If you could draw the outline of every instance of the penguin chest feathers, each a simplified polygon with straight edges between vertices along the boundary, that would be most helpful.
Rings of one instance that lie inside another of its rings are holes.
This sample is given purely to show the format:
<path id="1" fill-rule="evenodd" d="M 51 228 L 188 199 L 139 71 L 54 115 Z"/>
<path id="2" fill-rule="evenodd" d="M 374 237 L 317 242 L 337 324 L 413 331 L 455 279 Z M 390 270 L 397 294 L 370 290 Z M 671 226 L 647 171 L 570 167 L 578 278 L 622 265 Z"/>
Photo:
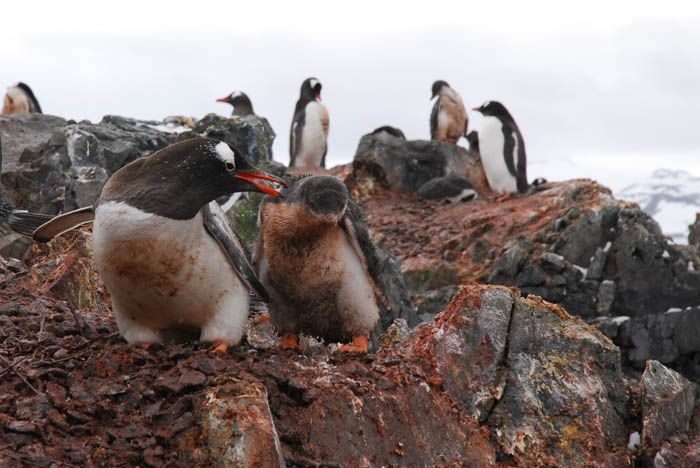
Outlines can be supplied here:
<path id="1" fill-rule="evenodd" d="M 96 266 L 112 296 L 115 312 L 120 313 L 145 326 L 156 328 L 167 328 L 179 325 L 201 326 L 225 304 L 248 298 L 248 292 L 236 271 L 214 239 L 204 229 L 201 213 L 188 220 L 176 220 L 144 212 L 122 202 L 108 202 L 97 207 L 93 232 L 93 246 Z"/>
<path id="2" fill-rule="evenodd" d="M 327 137 L 329 126 L 329 116 L 326 108 L 319 101 L 311 101 L 305 107 L 305 113 L 304 126 L 301 135 L 301 140 L 299 154 L 297 157 L 297 165 L 302 166 L 320 166 L 327 147 Z"/>

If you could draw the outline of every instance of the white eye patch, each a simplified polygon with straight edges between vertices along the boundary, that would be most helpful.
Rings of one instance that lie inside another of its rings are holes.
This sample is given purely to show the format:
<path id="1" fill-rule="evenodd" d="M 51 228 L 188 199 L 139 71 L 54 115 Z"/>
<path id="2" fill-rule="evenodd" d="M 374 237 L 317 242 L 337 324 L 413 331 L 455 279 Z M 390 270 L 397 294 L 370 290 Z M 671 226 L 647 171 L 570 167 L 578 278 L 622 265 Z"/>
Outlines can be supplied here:
<path id="1" fill-rule="evenodd" d="M 481 106 L 484 108 L 486 108 L 489 104 L 490 106 L 491 101 L 487 101 Z"/>
<path id="2" fill-rule="evenodd" d="M 313 78 L 310 81 L 310 86 L 312 89 L 320 82 L 317 79 Z"/>
<path id="3" fill-rule="evenodd" d="M 214 147 L 215 151 L 218 158 L 225 163 L 230 164 L 235 168 L 235 158 L 233 150 L 224 142 L 220 142 Z"/>
<path id="4" fill-rule="evenodd" d="M 233 99 L 237 97 L 239 97 L 241 96 L 241 92 L 240 91 L 236 91 L 234 92 L 229 96 Z"/>

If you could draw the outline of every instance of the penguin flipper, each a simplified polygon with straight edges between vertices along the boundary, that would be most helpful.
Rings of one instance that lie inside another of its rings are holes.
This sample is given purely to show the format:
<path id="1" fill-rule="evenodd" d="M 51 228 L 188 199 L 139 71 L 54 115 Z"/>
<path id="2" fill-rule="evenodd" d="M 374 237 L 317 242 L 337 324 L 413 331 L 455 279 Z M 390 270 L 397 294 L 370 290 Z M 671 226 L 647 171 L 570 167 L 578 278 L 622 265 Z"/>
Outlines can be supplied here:
<path id="1" fill-rule="evenodd" d="M 524 141 L 517 127 L 515 130 L 515 136 L 518 142 L 517 155 L 514 156 L 517 157 L 517 188 L 520 193 L 524 193 L 528 190 L 529 186 L 527 177 L 526 156 Z"/>
<path id="2" fill-rule="evenodd" d="M 340 226 L 347 236 L 350 243 L 365 267 L 375 287 L 379 285 L 378 281 L 378 277 L 380 273 L 380 262 L 373 244 L 370 237 L 369 231 L 364 221 L 361 210 L 351 197 L 348 202 L 346 213 Z"/>
<path id="3" fill-rule="evenodd" d="M 95 217 L 95 211 L 93 206 L 88 206 L 62 214 L 53 217 L 41 225 L 33 231 L 32 236 L 35 241 L 44 243 L 48 242 L 54 238 L 85 224 L 92 223 Z"/>
<path id="4" fill-rule="evenodd" d="M 9 207 L 7 220 L 7 224 L 13 231 L 28 237 L 32 237 L 34 230 L 53 218 L 53 215 L 48 215 L 12 209 Z M 0 207 L 0 212 L 4 211 Z"/>
<path id="5" fill-rule="evenodd" d="M 517 178 L 516 161 L 516 141 L 517 136 L 511 127 L 503 123 L 502 129 L 504 140 L 503 155 L 508 171 L 512 176 Z"/>
<path id="6" fill-rule="evenodd" d="M 238 274 L 242 281 L 262 299 L 268 302 L 269 298 L 267 291 L 257 277 L 252 267 L 248 261 L 245 248 L 240 238 L 230 226 L 226 216 L 217 203 L 212 201 L 202 209 L 203 221 L 204 226 L 207 231 L 217 242 Z"/>
<path id="7" fill-rule="evenodd" d="M 305 121 L 305 116 L 304 107 L 295 113 L 290 131 L 290 162 L 289 167 L 294 167 L 296 158 L 299 153 L 302 141 L 302 134 Z"/>

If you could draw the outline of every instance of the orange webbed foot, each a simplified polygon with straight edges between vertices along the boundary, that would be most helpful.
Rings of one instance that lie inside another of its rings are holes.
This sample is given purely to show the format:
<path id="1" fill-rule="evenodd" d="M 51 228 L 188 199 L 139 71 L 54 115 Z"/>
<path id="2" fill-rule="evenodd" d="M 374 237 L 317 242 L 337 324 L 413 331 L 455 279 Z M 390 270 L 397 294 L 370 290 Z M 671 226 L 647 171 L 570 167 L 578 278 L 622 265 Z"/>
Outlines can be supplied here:
<path id="1" fill-rule="evenodd" d="M 502 193 L 496 197 L 496 201 L 500 203 L 510 199 L 511 195 L 510 193 L 506 192 Z"/>
<path id="2" fill-rule="evenodd" d="M 360 353 L 368 354 L 368 337 L 364 335 L 358 335 L 353 337 L 351 345 L 344 345 L 339 347 L 339 351 L 343 352 Z"/>
<path id="3" fill-rule="evenodd" d="M 212 352 L 219 353 L 226 353 L 228 350 L 228 344 L 225 342 L 221 340 L 214 340 L 212 344 L 213 345 L 211 349 Z"/>
<path id="4" fill-rule="evenodd" d="M 298 346 L 298 339 L 297 334 L 288 332 L 286 332 L 281 335 L 280 345 L 282 349 L 290 349 L 295 350 Z"/>

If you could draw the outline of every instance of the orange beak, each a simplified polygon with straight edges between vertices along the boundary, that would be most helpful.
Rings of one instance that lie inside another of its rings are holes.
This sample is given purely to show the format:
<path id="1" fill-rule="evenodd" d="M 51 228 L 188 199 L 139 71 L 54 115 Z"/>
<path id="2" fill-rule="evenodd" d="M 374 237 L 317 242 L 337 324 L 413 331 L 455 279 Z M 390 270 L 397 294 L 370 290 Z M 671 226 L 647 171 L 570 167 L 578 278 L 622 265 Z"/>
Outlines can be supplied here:
<path id="1" fill-rule="evenodd" d="M 474 111 L 481 112 L 481 108 L 479 107 L 476 107 L 471 109 Z"/>
<path id="2" fill-rule="evenodd" d="M 236 174 L 233 176 L 242 179 L 257 187 L 260 191 L 268 195 L 276 197 L 280 195 L 280 192 L 263 183 L 259 182 L 259 180 L 263 180 L 268 181 L 287 187 L 287 183 L 282 179 L 263 172 L 241 172 Z"/>
<path id="3" fill-rule="evenodd" d="M 229 102 L 229 97 L 227 96 L 222 98 L 216 99 L 216 102 L 220 102 L 227 103 Z"/>

